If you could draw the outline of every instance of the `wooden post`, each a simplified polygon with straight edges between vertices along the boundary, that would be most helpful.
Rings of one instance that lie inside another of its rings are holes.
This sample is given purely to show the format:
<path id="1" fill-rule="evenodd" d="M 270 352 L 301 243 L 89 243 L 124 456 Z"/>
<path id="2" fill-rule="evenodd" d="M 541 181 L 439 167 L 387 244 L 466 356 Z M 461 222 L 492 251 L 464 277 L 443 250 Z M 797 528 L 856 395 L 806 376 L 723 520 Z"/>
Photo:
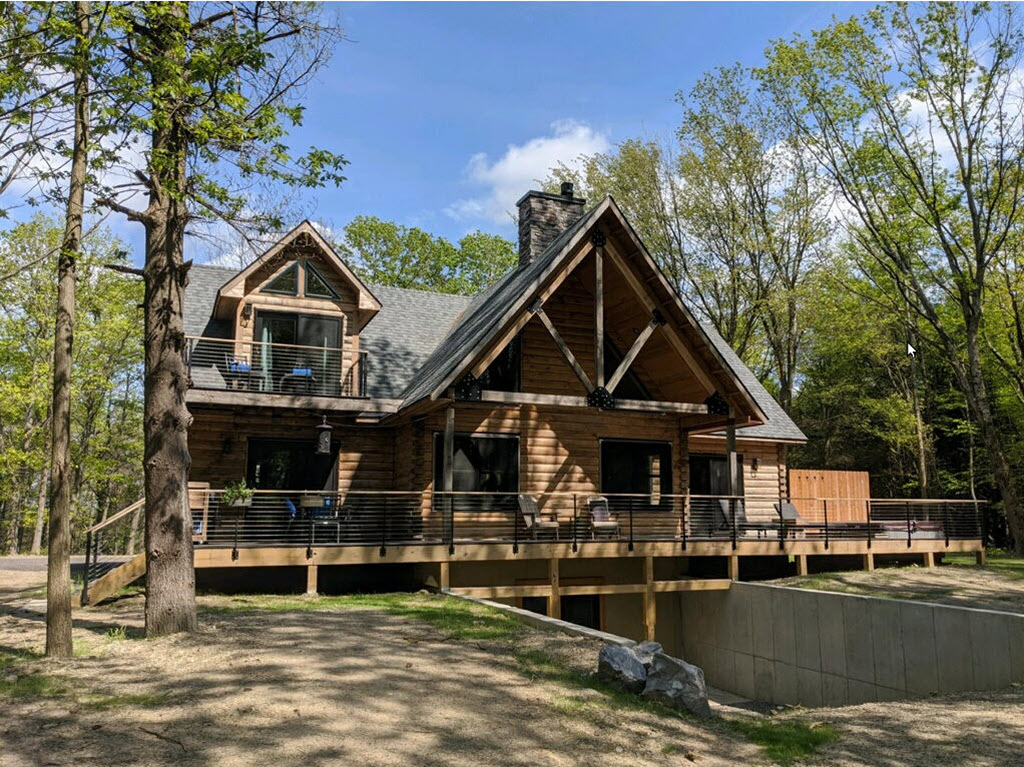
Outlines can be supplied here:
<path id="1" fill-rule="evenodd" d="M 447 493 L 452 492 L 453 478 L 453 461 L 454 447 L 455 417 L 454 404 L 450 404 L 446 411 L 446 417 L 444 437 L 444 452 L 443 459 L 444 463 L 443 482 L 443 486 L 442 490 Z"/>
<path id="2" fill-rule="evenodd" d="M 935 560 L 933 552 L 925 552 L 923 555 L 923 561 L 924 567 L 929 568 L 935 568 Z"/>
<path id="3" fill-rule="evenodd" d="M 871 551 L 862 556 L 864 570 L 869 571 L 873 571 L 875 568 L 874 555 Z"/>
<path id="4" fill-rule="evenodd" d="M 730 555 L 728 563 L 728 571 L 729 579 L 735 581 L 739 580 L 739 555 Z"/>
<path id="5" fill-rule="evenodd" d="M 801 576 L 806 576 L 808 573 L 808 560 L 807 555 L 796 555 L 797 574 Z"/>
<path id="6" fill-rule="evenodd" d="M 643 593 L 643 609 L 644 617 L 645 639 L 649 641 L 655 641 L 656 625 L 656 596 L 654 590 L 654 562 L 652 556 L 645 556 L 644 561 L 644 575 L 645 589 Z"/>
<path id="7" fill-rule="evenodd" d="M 561 615 L 559 575 L 559 559 L 553 556 L 549 561 L 549 576 L 551 593 L 549 599 L 548 612 L 548 616 L 553 618 L 560 619 Z"/>
<path id="8" fill-rule="evenodd" d="M 318 565 L 307 565 L 307 579 L 306 594 L 316 594 L 318 590 Z"/>
<path id="9" fill-rule="evenodd" d="M 728 480 L 729 496 L 736 496 L 738 493 L 738 465 L 736 449 L 736 436 L 735 419 L 731 417 L 727 420 L 726 433 L 726 443 L 728 458 L 728 468 L 729 476 Z"/>
<path id="10" fill-rule="evenodd" d="M 976 565 L 981 566 L 985 565 L 987 561 L 987 551 L 983 548 L 975 553 L 976 561 Z"/>
<path id="11" fill-rule="evenodd" d="M 595 384 L 598 387 L 605 387 L 604 341 L 603 260 L 603 246 L 599 245 L 594 249 L 595 257 Z"/>
<path id="12" fill-rule="evenodd" d="M 438 581 L 440 590 L 444 591 L 450 589 L 450 566 L 449 562 L 439 562 L 439 576 Z"/>

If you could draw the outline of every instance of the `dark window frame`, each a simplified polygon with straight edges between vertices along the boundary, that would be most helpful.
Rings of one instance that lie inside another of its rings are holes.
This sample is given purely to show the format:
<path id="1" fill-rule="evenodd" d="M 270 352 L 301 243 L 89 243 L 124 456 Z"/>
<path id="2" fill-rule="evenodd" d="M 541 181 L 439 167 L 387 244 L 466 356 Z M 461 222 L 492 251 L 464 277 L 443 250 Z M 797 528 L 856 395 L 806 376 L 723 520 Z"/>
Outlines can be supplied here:
<path id="1" fill-rule="evenodd" d="M 604 450 L 606 444 L 643 445 L 655 445 L 663 447 L 667 450 L 667 460 L 661 468 L 662 476 L 662 485 L 660 491 L 661 500 L 659 504 L 644 503 L 640 498 L 632 499 L 632 507 L 638 511 L 663 510 L 671 510 L 673 505 L 671 497 L 674 485 L 673 478 L 673 450 L 674 444 L 672 440 L 662 440 L 608 437 L 599 437 L 598 466 L 599 487 L 601 493 L 615 495 L 613 492 L 605 489 L 605 462 Z M 629 506 L 631 499 L 620 498 L 616 502 L 609 498 L 610 505 Z M 649 490 L 635 493 L 629 493 L 629 495 L 650 495 Z"/>
<path id="2" fill-rule="evenodd" d="M 455 439 L 493 439 L 514 441 L 514 489 L 490 491 L 483 490 L 461 491 L 452 489 L 454 493 L 462 492 L 481 493 L 481 495 L 458 499 L 455 511 L 475 511 L 486 512 L 514 508 L 521 488 L 521 435 L 517 433 L 473 432 L 463 432 L 455 431 Z M 443 465 L 444 431 L 434 431 L 432 441 L 432 478 L 435 492 L 442 492 L 444 464 Z"/>
<path id="3" fill-rule="evenodd" d="M 689 454 L 687 459 L 688 479 L 688 494 L 693 495 L 707 495 L 712 497 L 723 496 L 727 496 L 729 492 L 717 493 L 695 493 L 693 490 L 693 469 L 692 465 L 693 459 L 697 459 L 723 461 L 728 464 L 728 453 L 699 452 Z M 737 496 L 745 497 L 743 453 L 737 452 L 738 479 Z"/>
<path id="4" fill-rule="evenodd" d="M 307 261 L 303 265 L 303 277 L 302 281 L 303 289 L 303 296 L 308 297 L 329 300 L 340 300 L 340 297 L 321 272 L 311 262 Z M 311 272 L 314 275 L 324 284 L 328 291 L 328 294 L 310 292 L 309 287 L 309 276 Z"/>
<path id="5" fill-rule="evenodd" d="M 293 261 L 290 265 L 265 281 L 259 288 L 259 292 L 296 297 L 300 296 L 300 284 L 301 284 L 299 272 L 300 266 L 298 261 Z M 294 292 L 286 290 L 282 290 L 269 287 L 270 284 L 276 282 L 286 274 L 291 271 L 295 271 L 295 278 L 296 286 Z"/>

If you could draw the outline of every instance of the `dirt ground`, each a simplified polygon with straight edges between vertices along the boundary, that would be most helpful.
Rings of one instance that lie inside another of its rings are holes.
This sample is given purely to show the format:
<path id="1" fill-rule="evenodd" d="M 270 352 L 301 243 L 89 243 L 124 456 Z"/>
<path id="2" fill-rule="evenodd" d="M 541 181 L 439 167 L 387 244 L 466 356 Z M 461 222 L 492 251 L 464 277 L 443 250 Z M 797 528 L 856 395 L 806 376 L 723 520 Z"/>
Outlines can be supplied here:
<path id="1" fill-rule="evenodd" d="M 891 567 L 877 569 L 871 572 L 862 571 L 829 573 L 782 579 L 772 582 L 777 584 L 824 590 L 866 594 L 893 598 L 919 600 L 959 606 L 1019 613 L 1024 614 L 1024 578 L 1002 572 L 990 567 L 970 567 L 945 565 L 933 568 L 915 567 Z"/>
<path id="2" fill-rule="evenodd" d="M 454 640 L 429 624 L 380 610 L 212 612 L 224 598 L 202 596 L 202 629 L 197 635 L 141 640 L 141 597 L 134 597 L 76 613 L 76 658 L 65 662 L 30 660 L 7 667 L 57 680 L 47 696 L 0 697 L 0 766 L 9 767 L 48 765 L 304 765 L 670 765 L 767 765 L 763 751 L 722 720 L 709 722 L 660 716 L 647 710 L 604 705 L 604 694 L 524 672 L 509 648 L 485 641 Z M 828 767 L 955 765 L 990 767 L 1024 764 L 1024 690 L 993 695 L 786 713 L 785 718 L 835 723 L 841 736 L 804 764 Z M 44 627 L 39 615 L 24 608 L 37 607 L 42 574 L 5 570 L 0 558 L 0 656 L 43 649 Z M 596 643 L 527 629 L 515 650 L 537 649 L 571 667 L 588 670 L 595 666 Z"/>

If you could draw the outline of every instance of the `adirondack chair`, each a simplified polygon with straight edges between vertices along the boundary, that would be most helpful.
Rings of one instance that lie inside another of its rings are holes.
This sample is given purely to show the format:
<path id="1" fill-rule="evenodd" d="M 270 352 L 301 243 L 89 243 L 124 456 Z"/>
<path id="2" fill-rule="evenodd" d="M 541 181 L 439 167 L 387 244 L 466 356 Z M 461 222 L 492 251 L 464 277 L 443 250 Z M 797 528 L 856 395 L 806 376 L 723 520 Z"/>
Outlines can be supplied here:
<path id="1" fill-rule="evenodd" d="M 553 537 L 557 540 L 559 536 L 559 522 L 555 519 L 546 519 L 541 515 L 535 496 L 520 494 L 518 498 L 519 509 L 525 527 L 531 538 L 537 539 L 545 532 L 549 534 L 553 533 Z"/>

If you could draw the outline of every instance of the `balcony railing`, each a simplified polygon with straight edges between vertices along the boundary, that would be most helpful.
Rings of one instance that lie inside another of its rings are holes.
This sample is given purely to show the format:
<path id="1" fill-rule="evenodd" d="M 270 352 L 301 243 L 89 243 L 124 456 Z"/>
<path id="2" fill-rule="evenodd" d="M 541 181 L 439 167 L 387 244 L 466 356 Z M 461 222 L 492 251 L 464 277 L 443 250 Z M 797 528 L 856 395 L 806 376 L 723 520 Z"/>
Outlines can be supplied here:
<path id="1" fill-rule="evenodd" d="M 680 495 L 616 495 L 594 496 L 560 493 L 531 496 L 525 501 L 517 494 L 487 493 L 258 491 L 244 506 L 223 503 L 221 491 L 211 490 L 204 494 L 201 508 L 193 508 L 193 517 L 203 534 L 196 541 L 212 547 L 290 546 L 399 546 L 435 544 L 506 543 L 516 548 L 536 542 L 571 542 L 575 548 L 596 541 L 642 542 L 674 541 L 684 548 L 692 541 L 726 541 L 735 548 L 742 541 L 773 541 L 783 550 L 788 542 L 803 540 L 821 541 L 826 549 L 835 540 L 892 541 L 944 540 L 981 540 L 983 520 L 979 502 L 955 500 L 801 499 Z"/>
<path id="2" fill-rule="evenodd" d="M 332 348 L 188 336 L 187 359 L 193 388 L 338 397 L 367 397 L 367 352 L 353 352 Z"/>

